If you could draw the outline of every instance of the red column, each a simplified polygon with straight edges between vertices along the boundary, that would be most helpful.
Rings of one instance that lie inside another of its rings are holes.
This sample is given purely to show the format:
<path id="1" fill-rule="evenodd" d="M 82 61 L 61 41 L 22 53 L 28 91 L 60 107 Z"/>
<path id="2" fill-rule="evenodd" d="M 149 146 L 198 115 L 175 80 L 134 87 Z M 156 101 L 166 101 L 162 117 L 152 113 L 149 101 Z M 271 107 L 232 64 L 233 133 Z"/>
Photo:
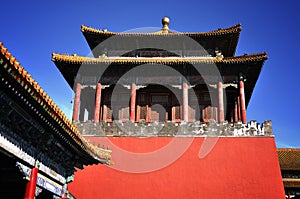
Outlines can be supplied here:
<path id="1" fill-rule="evenodd" d="M 237 109 L 238 117 L 238 121 L 242 120 L 241 119 L 241 111 L 240 100 L 240 96 L 238 96 L 237 99 Z"/>
<path id="2" fill-rule="evenodd" d="M 97 83 L 96 90 L 96 97 L 95 104 L 94 119 L 94 123 L 98 123 L 100 118 L 99 116 L 100 112 L 101 97 L 101 93 L 102 87 L 101 83 Z"/>
<path id="3" fill-rule="evenodd" d="M 130 111 L 130 120 L 133 122 L 135 122 L 135 115 L 136 99 L 136 84 L 134 83 L 132 83 L 131 90 L 131 96 Z"/>
<path id="4" fill-rule="evenodd" d="M 36 184 L 37 180 L 38 168 L 37 169 L 36 167 L 31 170 L 30 180 L 31 181 L 27 182 L 26 186 L 26 190 L 24 199 L 33 199 L 35 198 Z"/>
<path id="5" fill-rule="evenodd" d="M 234 122 L 237 122 L 239 120 L 238 115 L 238 104 L 239 103 L 235 102 L 234 109 Z"/>
<path id="6" fill-rule="evenodd" d="M 73 116 L 72 121 L 77 121 L 79 117 L 79 108 L 80 102 L 81 88 L 81 84 L 79 83 L 76 84 L 75 93 L 75 97 L 73 109 Z"/>
<path id="7" fill-rule="evenodd" d="M 149 123 L 151 122 L 151 109 L 147 104 L 146 107 L 146 113 L 147 111 L 146 116 L 146 122 Z"/>
<path id="8" fill-rule="evenodd" d="M 224 106 L 223 91 L 223 86 L 222 82 L 218 82 L 218 98 L 219 112 L 218 110 L 219 114 L 219 122 L 223 122 L 224 120 Z"/>
<path id="9" fill-rule="evenodd" d="M 246 110 L 245 99 L 244 84 L 243 80 L 240 80 L 239 84 L 240 92 L 240 101 L 241 115 L 241 119 L 243 123 L 246 123 Z"/>
<path id="10" fill-rule="evenodd" d="M 184 82 L 182 86 L 183 94 L 182 104 L 183 110 L 183 120 L 186 122 L 188 122 L 188 86 L 186 82 Z"/>

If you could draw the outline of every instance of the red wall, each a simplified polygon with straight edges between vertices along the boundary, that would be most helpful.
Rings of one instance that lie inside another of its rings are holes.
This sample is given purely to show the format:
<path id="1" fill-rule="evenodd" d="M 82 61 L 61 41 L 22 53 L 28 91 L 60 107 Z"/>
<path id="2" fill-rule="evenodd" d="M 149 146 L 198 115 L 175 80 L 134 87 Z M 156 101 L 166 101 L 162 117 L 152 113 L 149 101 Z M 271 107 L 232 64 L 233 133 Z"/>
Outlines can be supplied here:
<path id="1" fill-rule="evenodd" d="M 210 138 L 208 141 L 203 138 L 174 138 L 160 137 L 150 138 L 114 137 L 108 139 L 99 137 L 87 137 L 92 143 L 107 146 L 108 144 L 113 151 L 112 158 L 115 163 L 114 168 L 102 165 L 84 167 L 85 169 L 76 172 L 74 181 L 69 186 L 69 191 L 79 199 L 111 198 L 115 199 L 134 198 L 238 198 L 284 198 L 284 192 L 276 150 L 274 138 L 270 137 L 263 137 L 241 138 L 236 137 Z M 202 146 L 202 155 L 199 156 L 199 151 Z"/>

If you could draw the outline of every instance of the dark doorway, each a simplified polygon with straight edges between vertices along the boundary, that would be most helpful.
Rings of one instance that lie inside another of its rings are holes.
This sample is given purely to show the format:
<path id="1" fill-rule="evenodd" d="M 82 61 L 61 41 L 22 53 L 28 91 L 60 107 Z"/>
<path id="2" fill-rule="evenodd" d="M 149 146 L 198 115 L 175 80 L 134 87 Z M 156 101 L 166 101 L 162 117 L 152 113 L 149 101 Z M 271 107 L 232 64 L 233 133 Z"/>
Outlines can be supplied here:
<path id="1" fill-rule="evenodd" d="M 26 184 L 28 182 L 25 180 L 23 175 L 16 166 L 16 159 L 1 151 L 0 152 L 0 163 L 1 161 L 0 168 L 0 198 L 6 198 L 15 199 L 24 198 Z"/>

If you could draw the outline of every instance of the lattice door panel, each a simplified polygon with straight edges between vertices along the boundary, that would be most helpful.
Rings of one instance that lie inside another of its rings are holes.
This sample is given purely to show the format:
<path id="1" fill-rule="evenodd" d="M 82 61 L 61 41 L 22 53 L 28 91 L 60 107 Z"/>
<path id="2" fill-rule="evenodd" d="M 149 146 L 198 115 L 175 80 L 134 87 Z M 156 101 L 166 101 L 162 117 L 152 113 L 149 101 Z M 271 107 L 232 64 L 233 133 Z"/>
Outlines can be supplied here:
<path id="1" fill-rule="evenodd" d="M 182 111 L 181 106 L 173 106 L 172 109 L 172 121 L 175 122 L 180 122 L 181 120 Z"/>
<path id="2" fill-rule="evenodd" d="M 112 122 L 113 116 L 113 111 L 109 106 L 105 105 L 103 105 L 103 120 L 104 120 L 108 122 Z"/>
<path id="3" fill-rule="evenodd" d="M 126 108 L 121 108 L 119 111 L 119 120 L 124 121 L 122 122 L 128 121 L 130 117 L 129 114 L 129 107 L 124 107 Z"/>
<path id="4" fill-rule="evenodd" d="M 137 113 L 136 117 L 137 115 L 136 119 L 138 123 L 140 120 L 144 120 L 147 121 L 147 112 L 148 106 L 139 106 L 138 104 L 137 109 Z"/>

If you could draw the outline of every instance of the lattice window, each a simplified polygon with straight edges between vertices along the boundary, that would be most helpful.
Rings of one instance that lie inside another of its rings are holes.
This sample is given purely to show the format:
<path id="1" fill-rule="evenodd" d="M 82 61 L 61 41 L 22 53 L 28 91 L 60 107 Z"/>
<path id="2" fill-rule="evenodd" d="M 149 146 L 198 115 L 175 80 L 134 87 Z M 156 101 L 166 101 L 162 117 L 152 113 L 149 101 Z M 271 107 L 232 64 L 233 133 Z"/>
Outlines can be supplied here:
<path id="1" fill-rule="evenodd" d="M 147 115 L 147 106 L 141 106 L 140 113 L 140 119 L 145 119 L 146 121 Z"/>
<path id="2" fill-rule="evenodd" d="M 213 107 L 209 106 L 205 108 L 204 108 L 202 112 L 203 117 L 203 121 L 206 122 L 208 122 L 209 120 L 213 120 L 212 119 L 217 121 L 218 119 L 218 109 L 217 107 Z"/>
<path id="3" fill-rule="evenodd" d="M 129 107 L 124 107 L 126 108 L 121 108 L 119 111 L 119 119 L 123 121 L 123 122 L 129 120 Z"/>
<path id="4" fill-rule="evenodd" d="M 151 110 L 151 121 L 159 121 L 159 116 L 160 116 L 159 112 L 155 111 L 156 110 Z"/>
<path id="5" fill-rule="evenodd" d="M 113 110 L 109 108 L 108 107 L 107 114 L 106 118 L 108 119 L 112 119 L 113 117 Z"/>
<path id="6" fill-rule="evenodd" d="M 109 107 L 107 105 L 103 105 L 103 120 L 107 121 L 108 122 L 112 122 L 113 116 L 113 110 Z"/>
<path id="7" fill-rule="evenodd" d="M 138 123 L 141 119 L 142 120 L 148 121 L 147 114 L 148 105 L 147 107 L 146 105 L 144 106 L 137 105 L 136 114 L 136 119 Z"/>

